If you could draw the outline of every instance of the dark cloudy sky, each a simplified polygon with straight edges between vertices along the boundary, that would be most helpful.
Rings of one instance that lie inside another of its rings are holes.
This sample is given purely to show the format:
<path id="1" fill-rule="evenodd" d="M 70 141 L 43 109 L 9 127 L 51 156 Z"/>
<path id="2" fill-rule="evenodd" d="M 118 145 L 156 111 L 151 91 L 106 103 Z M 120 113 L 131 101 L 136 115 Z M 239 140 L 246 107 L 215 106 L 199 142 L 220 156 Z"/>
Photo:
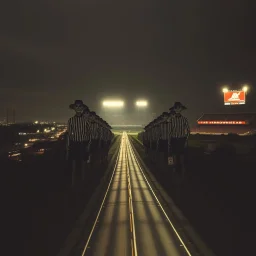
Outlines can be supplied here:
<path id="1" fill-rule="evenodd" d="M 255 36 L 255 12 L 251 1 L 227 0 L 125 0 L 12 0 L 1 4 L 0 15 L 0 120 L 4 115 L 4 108 L 9 107 L 17 108 L 17 120 L 34 119 L 44 119 L 65 120 L 72 114 L 67 107 L 75 99 L 83 99 L 91 109 L 98 111 L 102 99 L 107 96 L 119 96 L 130 102 L 139 97 L 147 98 L 151 104 L 152 112 L 160 113 L 170 107 L 174 101 L 182 101 L 189 109 L 187 113 L 191 121 L 203 112 L 225 111 L 220 86 L 225 83 L 239 83 L 245 81 L 255 84 L 256 43 Z M 256 101 L 253 88 L 251 89 L 246 110 L 254 111 L 252 102 Z"/>

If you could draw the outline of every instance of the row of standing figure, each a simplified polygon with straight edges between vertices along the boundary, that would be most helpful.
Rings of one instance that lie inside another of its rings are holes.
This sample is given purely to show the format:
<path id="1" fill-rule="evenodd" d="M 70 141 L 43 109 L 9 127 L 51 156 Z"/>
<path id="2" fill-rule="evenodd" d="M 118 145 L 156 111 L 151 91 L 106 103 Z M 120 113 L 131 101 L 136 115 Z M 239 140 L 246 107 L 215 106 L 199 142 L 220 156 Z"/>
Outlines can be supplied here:
<path id="1" fill-rule="evenodd" d="M 72 160 L 72 186 L 76 185 L 75 184 L 77 175 L 77 170 L 80 163 L 81 167 L 82 180 L 85 179 L 88 168 L 88 164 L 95 165 L 99 162 L 100 163 L 105 163 L 107 160 L 109 150 L 111 142 L 114 136 L 111 131 L 111 127 L 106 121 L 99 117 L 96 113 L 92 111 L 84 104 L 82 100 L 76 100 L 75 103 L 68 106 L 75 111 L 75 115 L 68 120 L 67 133 L 67 146 L 66 144 L 67 160 Z"/>
<path id="2" fill-rule="evenodd" d="M 144 131 L 138 134 L 138 139 L 142 141 L 146 152 L 152 161 L 159 163 L 159 167 L 165 169 L 165 167 L 170 166 L 175 173 L 179 169 L 184 177 L 185 171 L 186 170 L 184 157 L 189 135 L 190 135 L 190 129 L 188 119 L 181 114 L 183 110 L 187 109 L 184 105 L 179 102 L 175 102 L 174 106 L 169 109 L 169 112 L 164 112 L 159 116 L 147 125 L 145 126 Z"/>

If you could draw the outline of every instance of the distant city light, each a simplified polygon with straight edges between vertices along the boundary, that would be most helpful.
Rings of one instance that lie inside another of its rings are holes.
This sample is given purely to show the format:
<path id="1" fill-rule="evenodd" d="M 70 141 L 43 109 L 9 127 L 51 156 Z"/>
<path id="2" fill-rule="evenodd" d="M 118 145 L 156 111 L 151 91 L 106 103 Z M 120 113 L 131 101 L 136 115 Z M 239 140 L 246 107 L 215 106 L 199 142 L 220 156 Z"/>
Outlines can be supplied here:
<path id="1" fill-rule="evenodd" d="M 140 107 L 144 107 L 148 106 L 148 102 L 146 101 L 137 101 L 136 104 L 136 106 Z"/>
<path id="2" fill-rule="evenodd" d="M 38 139 L 29 139 L 29 142 L 34 142 L 40 140 Z"/>
<path id="3" fill-rule="evenodd" d="M 124 102 L 122 101 L 103 101 L 103 106 L 106 107 L 123 107 L 124 106 Z"/>
<path id="4" fill-rule="evenodd" d="M 224 93 L 228 92 L 228 88 L 224 88 L 222 89 L 223 93 Z"/>
<path id="5" fill-rule="evenodd" d="M 33 122 L 36 124 L 38 124 L 38 121 Z"/>

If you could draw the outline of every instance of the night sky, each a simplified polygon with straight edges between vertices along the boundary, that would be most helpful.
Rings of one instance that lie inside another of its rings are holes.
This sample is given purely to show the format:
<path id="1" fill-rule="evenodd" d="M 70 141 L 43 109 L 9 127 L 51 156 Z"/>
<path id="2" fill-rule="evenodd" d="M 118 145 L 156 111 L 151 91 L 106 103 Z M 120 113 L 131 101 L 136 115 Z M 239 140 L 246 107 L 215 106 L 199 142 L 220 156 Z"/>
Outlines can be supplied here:
<path id="1" fill-rule="evenodd" d="M 188 108 L 186 114 L 192 123 L 203 112 L 225 112 L 221 85 L 232 82 L 234 89 L 240 88 L 240 82 L 249 82 L 251 86 L 246 107 L 232 107 L 239 111 L 256 111 L 256 103 L 253 87 L 255 83 L 256 44 L 255 29 L 256 20 L 253 6 L 249 6 L 249 1 L 201 0 L 132 0 L 128 1 L 92 0 L 15 0 L 2 2 L 0 12 L 0 120 L 3 119 L 7 107 L 16 107 L 17 121 L 48 119 L 58 121 L 64 121 L 73 114 L 67 107 L 76 99 L 82 99 L 92 110 L 99 111 L 102 99 L 107 96 L 120 97 L 130 103 L 127 107 L 132 111 L 132 102 L 141 97 L 148 99 L 151 106 L 150 111 L 159 114 L 168 109 L 176 101 L 182 101 Z"/>

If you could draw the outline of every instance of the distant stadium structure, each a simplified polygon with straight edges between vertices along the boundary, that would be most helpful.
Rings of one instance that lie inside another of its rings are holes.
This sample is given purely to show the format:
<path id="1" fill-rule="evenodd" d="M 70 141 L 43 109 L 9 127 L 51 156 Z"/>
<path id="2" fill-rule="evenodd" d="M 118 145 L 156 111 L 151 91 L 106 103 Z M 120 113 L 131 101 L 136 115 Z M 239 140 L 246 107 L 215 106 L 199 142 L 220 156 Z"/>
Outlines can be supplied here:
<path id="1" fill-rule="evenodd" d="M 197 125 L 193 132 L 196 133 L 202 133 L 223 134 L 234 133 L 239 135 L 252 134 L 256 133 L 256 113 L 208 113 L 204 113 L 197 121 Z"/>

